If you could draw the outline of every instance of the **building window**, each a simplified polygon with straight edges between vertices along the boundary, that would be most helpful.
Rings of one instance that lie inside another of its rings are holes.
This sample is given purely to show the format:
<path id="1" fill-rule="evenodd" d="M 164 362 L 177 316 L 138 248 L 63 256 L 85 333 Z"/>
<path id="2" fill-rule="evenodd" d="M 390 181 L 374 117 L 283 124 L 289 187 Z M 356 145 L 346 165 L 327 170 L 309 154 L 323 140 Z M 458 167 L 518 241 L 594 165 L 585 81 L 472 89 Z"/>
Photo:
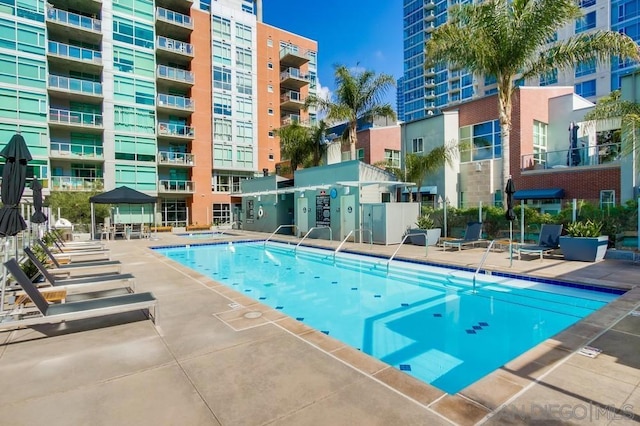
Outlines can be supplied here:
<path id="1" fill-rule="evenodd" d="M 596 65 L 595 60 L 589 60 L 591 61 L 582 62 L 577 65 L 575 69 L 575 76 L 576 78 L 595 73 L 596 71 Z"/>
<path id="2" fill-rule="evenodd" d="M 227 116 L 231 116 L 232 112 L 231 107 L 231 95 L 220 93 L 214 93 L 213 106 L 213 110 L 214 114 L 224 115 Z"/>
<path id="3" fill-rule="evenodd" d="M 215 119 L 214 122 L 214 126 L 213 139 L 216 141 L 220 141 L 231 142 L 232 138 L 232 124 L 231 120 L 221 119 Z"/>
<path id="4" fill-rule="evenodd" d="M 544 123 L 534 120 L 533 127 L 533 155 L 532 164 L 523 164 L 523 167 L 530 167 L 539 164 L 546 165 L 547 141 L 548 125 Z"/>
<path id="5" fill-rule="evenodd" d="M 238 23 L 236 23 L 236 45 L 250 48 L 252 44 L 252 29 L 250 26 Z"/>
<path id="6" fill-rule="evenodd" d="M 503 207 L 503 202 L 502 191 L 500 190 L 496 190 L 494 193 L 494 206 L 497 207 Z"/>
<path id="7" fill-rule="evenodd" d="M 601 191 L 600 192 L 600 209 L 603 209 L 602 210 L 611 208 L 615 207 L 615 191 L 613 190 L 603 190 Z"/>
<path id="8" fill-rule="evenodd" d="M 236 49 L 236 67 L 242 70 L 251 71 L 252 69 L 252 54 L 251 50 L 238 47 Z"/>
<path id="9" fill-rule="evenodd" d="M 461 150 L 460 155 L 460 161 L 463 162 L 477 161 L 497 158 L 501 158 L 501 143 L 500 126 L 498 120 L 494 120 L 469 126 L 461 127 L 459 131 L 459 138 L 460 142 L 466 149 Z"/>
<path id="10" fill-rule="evenodd" d="M 400 151 L 394 150 L 389 150 L 385 149 L 384 156 L 385 154 L 385 161 L 390 167 L 399 168 L 400 168 Z"/>
<path id="11" fill-rule="evenodd" d="M 557 69 L 555 69 L 545 74 L 540 76 L 540 86 L 546 86 L 550 85 L 557 84 L 558 80 L 557 73 L 558 75 Z"/>
<path id="12" fill-rule="evenodd" d="M 579 1 L 579 5 L 581 8 L 585 8 L 593 6 L 596 4 L 596 0 L 581 0 Z"/>
<path id="13" fill-rule="evenodd" d="M 214 36 L 224 39 L 230 39 L 231 35 L 231 27 L 230 20 L 214 15 L 212 18 L 212 22 L 213 32 Z"/>
<path id="14" fill-rule="evenodd" d="M 267 38 L 267 46 L 269 47 L 273 47 L 273 40 L 269 38 L 268 40 Z"/>
<path id="15" fill-rule="evenodd" d="M 274 131 L 269 131 L 268 133 L 268 137 L 270 138 L 274 138 Z"/>
<path id="16" fill-rule="evenodd" d="M 268 69 L 273 69 L 273 64 L 272 62 L 268 62 L 267 65 Z"/>
<path id="17" fill-rule="evenodd" d="M 576 20 L 575 27 L 575 34 L 580 33 L 592 29 L 596 27 L 596 12 L 595 11 L 588 13 L 581 18 Z"/>
<path id="18" fill-rule="evenodd" d="M 244 98 L 238 97 L 236 100 L 236 118 L 244 120 L 250 120 L 254 117 L 252 115 L 253 109 L 253 104 L 251 98 Z"/>
<path id="19" fill-rule="evenodd" d="M 213 45 L 213 63 L 220 64 L 230 66 L 231 64 L 231 45 L 222 42 L 214 40 Z"/>
<path id="20" fill-rule="evenodd" d="M 575 93 L 585 98 L 592 97 L 596 95 L 596 80 L 589 80 L 575 85 Z"/>
<path id="21" fill-rule="evenodd" d="M 267 87 L 267 91 L 270 93 L 273 93 L 273 85 L 268 85 Z"/>
<path id="22" fill-rule="evenodd" d="M 361 161 L 364 161 L 365 157 L 365 150 L 362 148 L 358 149 L 357 150 L 357 159 Z"/>
<path id="23" fill-rule="evenodd" d="M 251 123 L 243 122 L 237 122 L 236 130 L 237 130 L 236 140 L 240 144 L 248 145 L 253 143 L 253 127 Z"/>
<path id="24" fill-rule="evenodd" d="M 274 110 L 272 108 L 268 108 L 268 115 L 274 115 Z"/>
<path id="25" fill-rule="evenodd" d="M 213 220 L 212 221 L 213 225 L 218 225 L 230 223 L 231 221 L 230 204 L 213 204 L 212 216 Z"/>
<path id="26" fill-rule="evenodd" d="M 269 161 L 274 161 L 274 155 L 273 153 L 269 153 L 268 157 Z"/>
<path id="27" fill-rule="evenodd" d="M 239 93 L 241 94 L 252 95 L 252 80 L 251 75 L 245 74 L 238 72 L 236 75 L 236 87 Z"/>
<path id="28" fill-rule="evenodd" d="M 423 143 L 423 138 L 414 138 L 412 141 L 412 152 L 416 153 L 421 152 L 423 152 L 424 148 Z"/>
<path id="29" fill-rule="evenodd" d="M 213 66 L 213 72 L 214 88 L 218 89 L 227 90 L 231 90 L 232 87 L 231 82 L 231 70 L 218 66 Z"/>

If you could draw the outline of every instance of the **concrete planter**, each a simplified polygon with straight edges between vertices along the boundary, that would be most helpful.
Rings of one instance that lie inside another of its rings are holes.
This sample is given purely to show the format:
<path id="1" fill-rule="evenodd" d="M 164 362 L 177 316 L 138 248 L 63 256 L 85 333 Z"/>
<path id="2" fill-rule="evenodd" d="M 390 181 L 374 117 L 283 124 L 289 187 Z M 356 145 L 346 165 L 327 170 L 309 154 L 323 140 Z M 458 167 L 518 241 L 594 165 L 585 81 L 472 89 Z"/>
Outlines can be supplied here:
<path id="1" fill-rule="evenodd" d="M 608 236 L 590 237 L 579 237 L 561 236 L 559 239 L 559 244 L 562 252 L 566 260 L 592 262 L 603 260 L 606 253 L 609 239 Z"/>
<path id="2" fill-rule="evenodd" d="M 415 228 L 417 229 L 410 229 L 408 232 L 411 236 L 407 239 L 414 245 L 425 246 L 425 235 L 411 235 L 413 234 L 427 234 L 428 245 L 432 246 L 436 245 L 441 235 L 441 228 L 434 228 L 426 230 Z"/>

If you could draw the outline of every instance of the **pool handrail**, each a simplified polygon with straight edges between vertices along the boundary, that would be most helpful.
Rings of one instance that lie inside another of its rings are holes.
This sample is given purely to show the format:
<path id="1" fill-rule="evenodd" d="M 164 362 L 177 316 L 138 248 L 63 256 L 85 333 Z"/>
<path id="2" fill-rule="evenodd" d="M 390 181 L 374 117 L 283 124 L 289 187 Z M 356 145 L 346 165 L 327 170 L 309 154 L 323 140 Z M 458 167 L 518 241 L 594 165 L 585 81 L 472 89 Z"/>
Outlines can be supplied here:
<path id="1" fill-rule="evenodd" d="M 482 258 L 473 276 L 473 293 L 476 293 L 476 278 L 486 259 L 495 241 L 496 240 L 491 240 Z"/>
<path id="2" fill-rule="evenodd" d="M 320 229 L 328 229 L 329 231 L 330 237 L 330 241 L 333 241 L 332 235 L 332 231 L 331 227 L 326 226 L 323 226 L 319 227 L 311 227 L 308 231 L 296 246 L 294 249 L 294 254 L 296 253 L 297 249 L 306 238 L 313 230 Z"/>
<path id="3" fill-rule="evenodd" d="M 266 243 L 281 229 L 287 227 L 291 227 L 295 228 L 297 226 L 294 224 L 292 225 L 279 225 L 276 229 L 264 242 L 263 247 L 266 247 Z"/>
<path id="4" fill-rule="evenodd" d="M 370 246 L 371 249 L 372 247 L 373 239 L 372 234 L 372 230 L 367 228 L 360 228 L 353 230 L 353 232 L 360 231 L 361 234 L 362 231 L 368 231 L 370 236 L 369 242 Z M 360 243 L 362 243 L 362 235 L 360 234 L 360 239 Z"/>
<path id="5" fill-rule="evenodd" d="M 336 249 L 333 254 L 333 261 L 335 265 L 336 253 L 337 255 L 337 253 L 345 243 L 346 241 L 351 235 L 354 231 L 355 230 L 351 230 L 342 241 Z"/>
<path id="6" fill-rule="evenodd" d="M 425 256 L 429 255 L 428 254 L 428 238 L 426 233 L 411 233 L 413 234 L 408 234 L 404 235 L 403 239 L 398 247 L 394 252 L 387 262 L 387 274 L 388 276 L 390 264 L 391 262 L 402 246 L 402 244 L 406 241 L 408 237 L 412 236 L 421 235 L 425 236 L 425 247 L 426 251 Z"/>

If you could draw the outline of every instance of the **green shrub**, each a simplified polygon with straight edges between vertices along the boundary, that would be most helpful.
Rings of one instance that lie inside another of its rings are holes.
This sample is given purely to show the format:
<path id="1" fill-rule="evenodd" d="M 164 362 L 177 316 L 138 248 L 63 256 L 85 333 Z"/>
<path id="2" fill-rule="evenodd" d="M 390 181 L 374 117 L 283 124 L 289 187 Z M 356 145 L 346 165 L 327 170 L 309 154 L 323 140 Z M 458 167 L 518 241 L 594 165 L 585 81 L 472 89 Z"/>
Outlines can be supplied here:
<path id="1" fill-rule="evenodd" d="M 431 218 L 429 214 L 423 214 L 423 215 L 419 217 L 416 223 L 416 226 L 420 229 L 430 229 L 434 228 L 434 220 L 432 219 Z"/>
<path id="2" fill-rule="evenodd" d="M 592 221 L 590 218 L 585 221 L 580 221 L 568 224 L 566 228 L 568 234 L 573 237 L 597 237 L 601 235 L 601 231 L 603 226 L 603 223 L 599 221 Z"/>

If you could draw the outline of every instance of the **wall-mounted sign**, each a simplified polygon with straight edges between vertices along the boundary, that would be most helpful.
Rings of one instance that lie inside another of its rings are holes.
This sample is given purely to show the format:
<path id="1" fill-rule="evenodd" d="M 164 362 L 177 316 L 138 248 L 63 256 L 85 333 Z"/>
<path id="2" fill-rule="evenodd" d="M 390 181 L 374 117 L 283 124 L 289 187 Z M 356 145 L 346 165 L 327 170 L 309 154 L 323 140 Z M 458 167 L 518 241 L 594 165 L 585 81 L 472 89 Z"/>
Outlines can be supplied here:
<path id="1" fill-rule="evenodd" d="M 316 196 L 316 226 L 330 226 L 331 224 L 330 196 L 324 195 Z"/>
<path id="2" fill-rule="evenodd" d="M 336 188 L 332 188 L 330 191 L 330 196 L 333 200 L 334 199 L 337 197 L 337 190 Z"/>

